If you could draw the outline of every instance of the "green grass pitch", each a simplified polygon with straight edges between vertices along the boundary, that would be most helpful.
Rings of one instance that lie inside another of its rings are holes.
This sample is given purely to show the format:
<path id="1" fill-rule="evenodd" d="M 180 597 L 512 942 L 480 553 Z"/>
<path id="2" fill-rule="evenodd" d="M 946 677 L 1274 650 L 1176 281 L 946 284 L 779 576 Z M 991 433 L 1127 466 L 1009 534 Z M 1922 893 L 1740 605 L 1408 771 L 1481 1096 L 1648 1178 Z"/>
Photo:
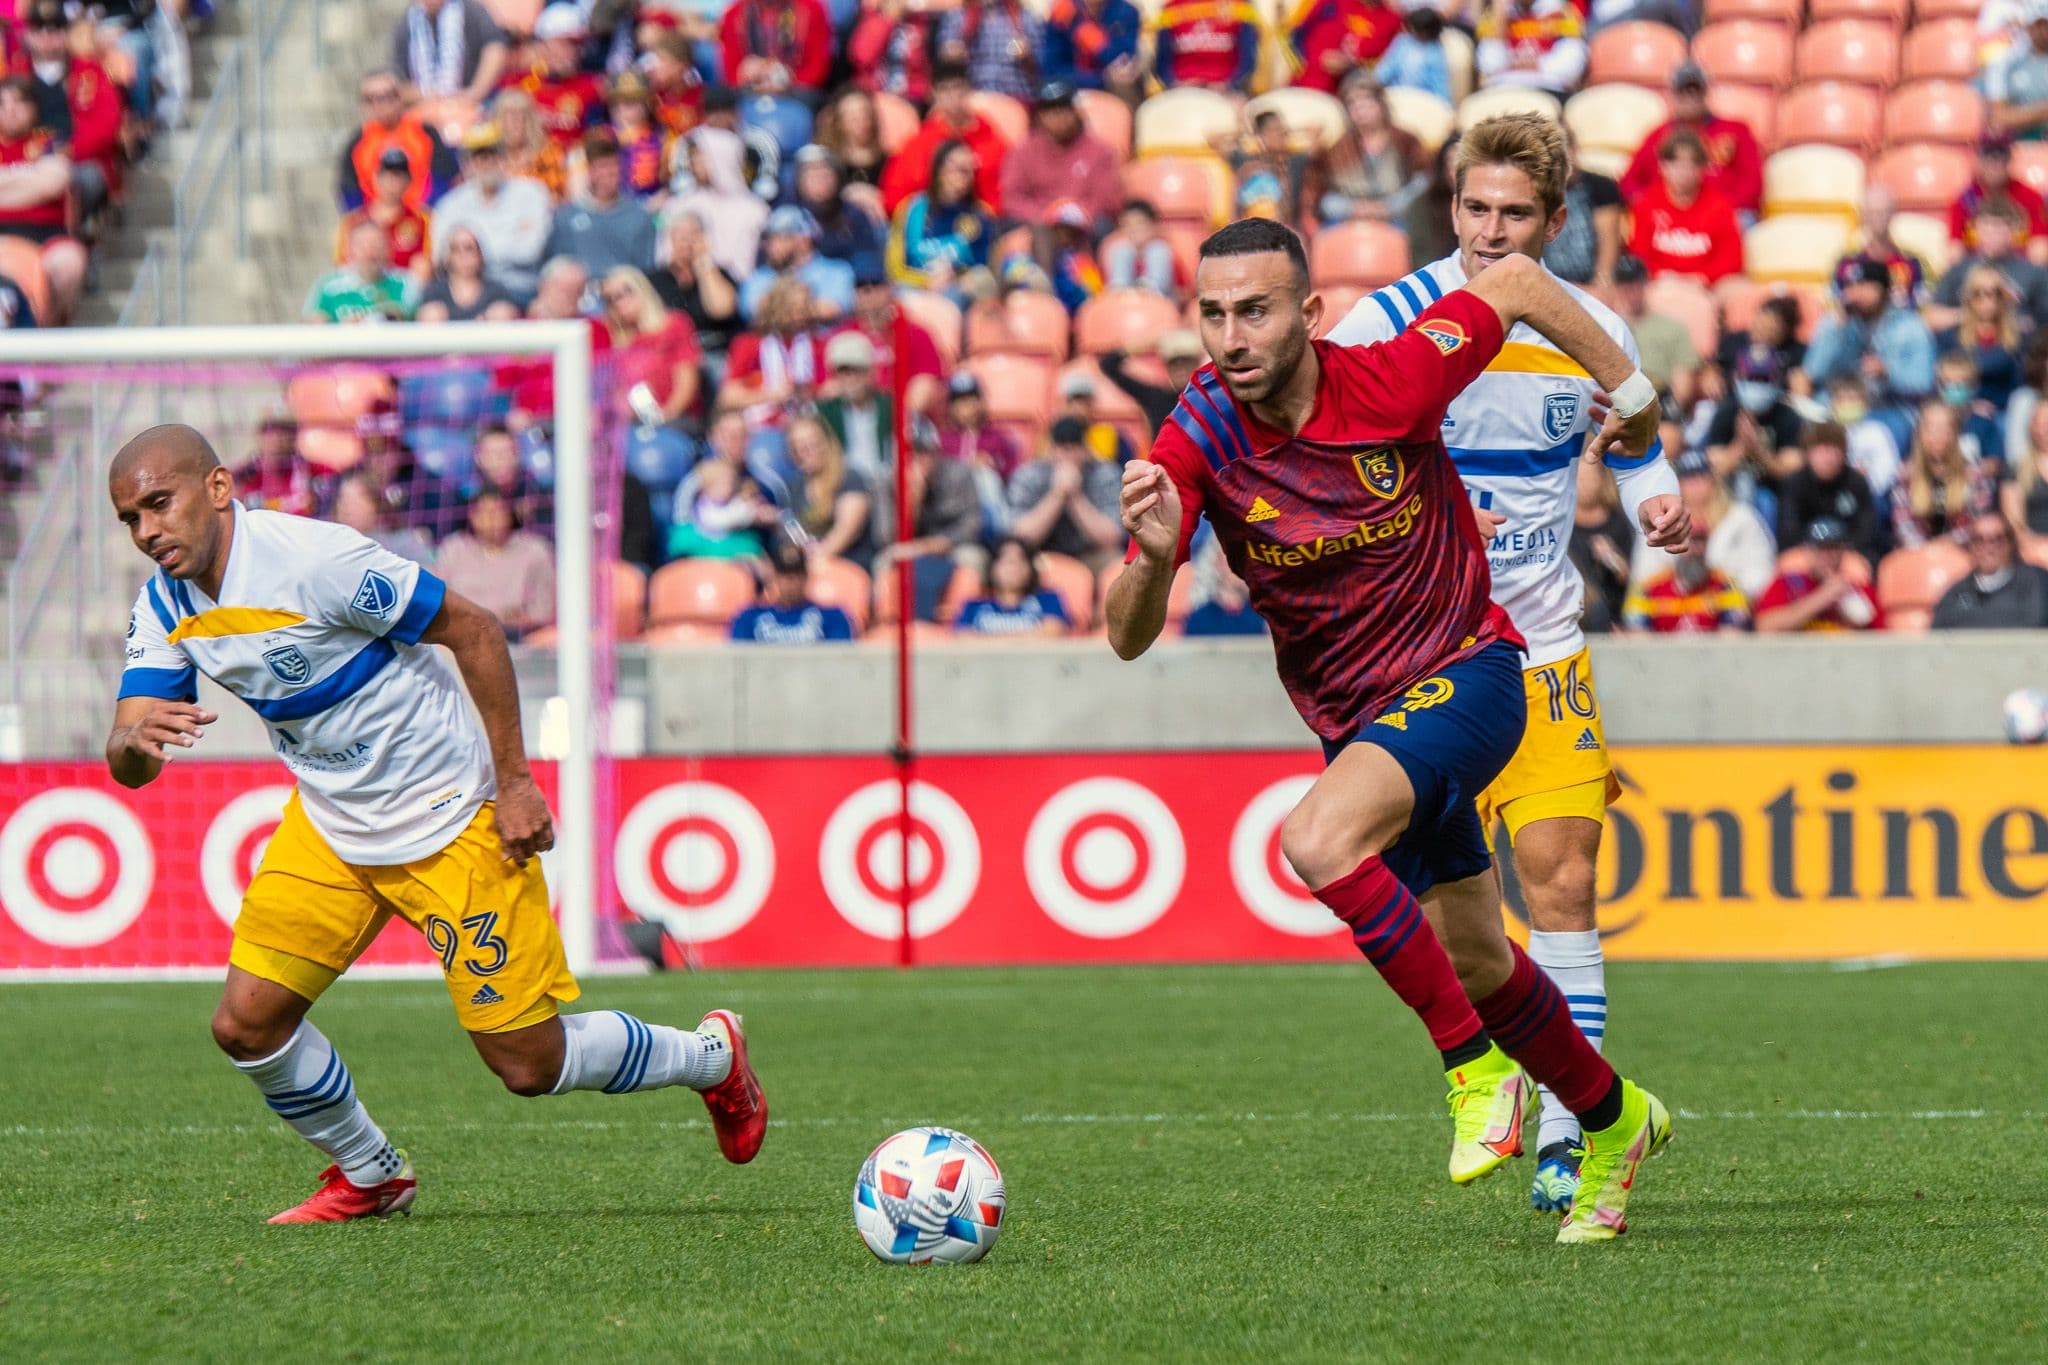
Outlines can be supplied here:
<path id="1" fill-rule="evenodd" d="M 2048 1179 L 2033 1050 L 2044 973 L 2035 965 L 1942 965 L 1853 973 L 1814 967 L 1623 965 L 1611 969 L 1616 1054 L 1679 1114 L 1675 1146 L 1647 1168 L 1627 1238 L 1607 1247 L 1559 1248 L 1525 1201 L 1529 1159 L 1467 1190 L 1446 1183 L 1441 1081 L 1421 1029 L 1361 967 L 738 974 L 594 980 L 584 1001 L 684 1024 L 721 1002 L 743 1009 L 777 1124 L 751 1167 L 723 1164 L 690 1092 L 515 1100 L 478 1064 L 435 983 L 342 982 L 315 1015 L 352 1066 L 360 1094 L 421 1171 L 416 1213 L 387 1223 L 272 1229 L 261 1220 L 309 1192 L 320 1161 L 272 1117 L 206 1038 L 210 986 L 8 986 L 0 995 L 0 1357 L 10 1360 L 521 1360 L 842 1359 L 2039 1360 L 2048 1354 Z M 966 1128 L 1002 1161 L 1013 1201 L 1001 1245 L 979 1266 L 905 1269 L 872 1261 L 850 1225 L 850 1186 L 865 1151 L 896 1128 L 930 1120 Z"/>

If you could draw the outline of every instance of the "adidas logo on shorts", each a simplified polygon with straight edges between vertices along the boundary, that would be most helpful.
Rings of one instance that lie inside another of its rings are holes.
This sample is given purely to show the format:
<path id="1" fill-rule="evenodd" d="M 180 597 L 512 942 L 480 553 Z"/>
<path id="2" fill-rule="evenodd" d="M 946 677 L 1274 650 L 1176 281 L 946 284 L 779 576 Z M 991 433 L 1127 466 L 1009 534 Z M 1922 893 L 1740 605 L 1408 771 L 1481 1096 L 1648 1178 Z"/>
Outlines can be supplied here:
<path id="1" fill-rule="evenodd" d="M 478 989 L 470 999 L 471 1005 L 487 1005 L 503 1003 L 504 997 L 487 983 Z"/>
<path id="2" fill-rule="evenodd" d="M 1574 746 L 1574 751 L 1599 751 L 1602 747 L 1600 740 L 1588 726 L 1582 732 Z"/>

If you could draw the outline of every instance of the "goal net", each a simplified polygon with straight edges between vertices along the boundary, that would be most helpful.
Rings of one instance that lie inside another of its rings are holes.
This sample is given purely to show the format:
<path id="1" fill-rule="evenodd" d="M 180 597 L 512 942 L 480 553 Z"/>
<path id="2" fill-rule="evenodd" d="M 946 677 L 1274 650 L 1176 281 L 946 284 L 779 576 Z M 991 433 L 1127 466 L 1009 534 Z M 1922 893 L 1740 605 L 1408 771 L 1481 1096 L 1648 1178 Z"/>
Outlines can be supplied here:
<path id="1" fill-rule="evenodd" d="M 106 466 L 123 441 L 156 422 L 184 422 L 202 431 L 233 470 L 243 503 L 342 522 L 431 567 L 501 615 L 514 639 L 528 749 L 557 816 L 557 846 L 545 861 L 572 967 L 582 970 L 631 953 L 608 918 L 613 784 L 611 729 L 615 594 L 636 591 L 620 529 L 629 410 L 608 365 L 594 366 L 587 324 L 567 322 L 344 328 L 307 326 L 94 330 L 0 334 L 0 573 L 5 573 L 0 718 L 0 976 L 217 974 L 240 899 L 292 783 L 255 714 L 202 679 L 202 698 L 222 719 L 153 785 L 130 792 L 109 779 L 100 753 L 118 690 L 130 604 L 153 567 L 129 542 L 106 497 Z M 402 928 L 385 933 L 361 959 L 369 967 L 408 971 L 432 963 L 424 944 Z"/>

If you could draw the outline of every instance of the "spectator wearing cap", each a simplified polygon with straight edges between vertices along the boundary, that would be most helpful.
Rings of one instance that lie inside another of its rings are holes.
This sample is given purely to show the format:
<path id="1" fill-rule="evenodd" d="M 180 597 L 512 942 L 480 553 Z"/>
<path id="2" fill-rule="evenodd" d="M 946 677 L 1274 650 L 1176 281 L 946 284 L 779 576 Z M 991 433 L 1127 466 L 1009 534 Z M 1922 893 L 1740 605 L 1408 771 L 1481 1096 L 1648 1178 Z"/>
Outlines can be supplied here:
<path id="1" fill-rule="evenodd" d="M 459 228 L 475 231 L 494 279 L 516 299 L 531 298 L 539 265 L 551 254 L 547 250 L 555 212 L 550 192 L 537 179 L 509 174 L 500 133 L 493 122 L 473 126 L 464 140 L 463 181 L 435 207 L 429 240 L 444 241 Z"/>
<path id="2" fill-rule="evenodd" d="M 1804 369 L 1814 387 L 1823 387 L 1842 375 L 1862 377 L 1879 406 L 1912 406 L 1934 389 L 1935 346 L 1932 333 L 1918 313 L 1893 301 L 1891 272 L 1883 261 L 1852 255 L 1839 263 L 1834 278 L 1841 311 L 1822 320 L 1807 346 Z"/>
<path id="3" fill-rule="evenodd" d="M 987 404 L 979 381 L 971 371 L 959 370 L 952 375 L 947 388 L 946 419 L 940 430 L 941 453 L 978 471 L 987 470 L 997 478 L 999 490 L 1022 461 L 1017 442 L 1006 432 L 990 424 Z"/>
<path id="4" fill-rule="evenodd" d="M 577 4 L 559 0 L 543 9 L 534 22 L 533 37 L 537 58 L 528 69 L 515 75 L 507 84 L 532 98 L 549 137 L 565 156 L 576 147 L 587 129 L 602 115 L 605 89 L 597 77 L 581 68 L 581 50 L 588 31 L 583 13 Z"/>
<path id="5" fill-rule="evenodd" d="M 1477 24 L 1476 62 L 1483 86 L 1510 86 L 1543 90 L 1563 99 L 1577 87 L 1586 70 L 1589 54 L 1580 13 L 1566 0 L 1488 0 Z"/>
<path id="6" fill-rule="evenodd" d="M 1002 210 L 1002 172 L 1009 148 L 996 128 L 970 107 L 969 99 L 975 87 L 970 83 L 965 65 L 942 62 L 934 71 L 932 108 L 917 133 L 891 156 L 880 180 L 884 212 L 893 216 L 906 201 L 929 185 L 938 150 L 950 143 L 963 142 L 976 157 L 974 188 L 981 200 L 993 210 Z"/>
<path id="7" fill-rule="evenodd" d="M 1041 588 L 1037 566 L 1031 551 L 1015 537 L 1005 537 L 995 544 L 983 575 L 982 592 L 962 605 L 953 627 L 957 633 L 1002 638 L 1063 636 L 1071 630 L 1071 621 L 1058 594 Z"/>
<path id="8" fill-rule="evenodd" d="M 1786 398 L 1786 372 L 1774 351 L 1755 344 L 1738 358 L 1732 374 L 1731 391 L 1716 409 L 1706 435 L 1707 455 L 1714 470 L 1739 500 L 1756 505 L 1768 525 L 1775 525 L 1776 499 L 1782 481 L 1801 466 L 1803 456 L 1800 443 L 1805 421 Z"/>
<path id="9" fill-rule="evenodd" d="M 1762 592 L 1776 572 L 1777 548 L 1770 528 L 1751 505 L 1735 499 L 1702 451 L 1683 449 L 1673 460 L 1679 480 L 1681 499 L 1691 519 L 1693 547 L 1704 547 L 1705 565 L 1738 590 L 1744 605 Z M 1673 556 L 1638 539 L 1632 553 L 1632 580 L 1638 587 L 1655 582 L 1673 567 Z M 1667 438 L 1667 451 L 1681 448 Z"/>
<path id="10" fill-rule="evenodd" d="M 1402 9 L 1383 0 L 1303 0 L 1287 27 L 1290 33 L 1290 57 L 1296 73 L 1293 85 L 1335 94 L 1341 81 L 1353 70 L 1369 70 L 1383 55 L 1403 27 Z"/>
<path id="11" fill-rule="evenodd" d="M 43 127 L 57 139 L 69 159 L 73 210 L 79 221 L 91 221 L 121 185 L 121 138 L 125 104 L 121 89 L 98 62 L 71 50 L 69 25 L 62 0 L 36 0 L 27 7 L 22 20 L 23 46 L 9 72 L 25 76 L 34 84 Z"/>
<path id="12" fill-rule="evenodd" d="M 1161 430 L 1205 357 L 1199 336 L 1192 329 L 1174 329 L 1161 334 L 1156 346 L 1156 354 L 1162 363 L 1167 382 L 1163 385 L 1153 383 L 1131 373 L 1129 356 L 1121 350 L 1112 350 L 1097 357 L 1097 364 L 1105 379 L 1132 399 L 1144 414 L 1148 430 Z"/>
<path id="13" fill-rule="evenodd" d="M 738 287 L 712 254 L 709 237 L 695 209 L 670 214 L 667 229 L 667 264 L 649 278 L 664 306 L 688 316 L 705 351 L 723 356 L 738 325 Z"/>
<path id="14" fill-rule="evenodd" d="M 316 323 L 360 323 L 410 320 L 414 308 L 413 282 L 406 276 L 389 268 L 388 244 L 384 230 L 375 223 L 360 223 L 348 239 L 345 262 L 320 277 L 311 288 L 301 312 L 305 321 Z M 0 97 L 0 112 L 4 112 L 4 97 Z"/>
<path id="15" fill-rule="evenodd" d="M 1669 561 L 1668 567 L 1660 567 L 1649 577 L 1636 582 L 1623 605 L 1620 627 L 1627 632 L 1653 635 L 1740 632 L 1750 628 L 1750 615 L 1746 595 L 1724 574 L 1710 565 L 1707 547 L 1696 534 L 1684 552 Z"/>
<path id="16" fill-rule="evenodd" d="M 1549 271 L 1572 283 L 1606 289 L 1614 284 L 1614 268 L 1622 252 L 1624 212 L 1620 188 L 1614 180 L 1584 166 L 1575 136 L 1568 127 L 1564 130 L 1571 167 L 1566 184 L 1564 203 L 1566 211 L 1564 225 L 1545 247 L 1542 259 Z"/>
<path id="17" fill-rule="evenodd" d="M 1057 202 L 1047 213 L 1046 226 L 1050 239 L 1048 275 L 1055 295 L 1071 314 L 1076 314 L 1085 303 L 1101 294 L 1104 288 L 1104 278 L 1093 249 L 1091 224 L 1086 210 L 1075 200 Z"/>
<path id="18" fill-rule="evenodd" d="M 1701 66 L 1688 61 L 1675 68 L 1670 78 L 1672 118 L 1650 132 L 1637 150 L 1619 183 L 1623 194 L 1631 203 L 1652 192 L 1661 181 L 1659 158 L 1667 136 L 1683 129 L 1698 137 L 1706 159 L 1704 182 L 1739 212 L 1754 215 L 1762 211 L 1762 155 L 1752 130 L 1743 122 L 1714 114 L 1707 104 L 1707 75 Z"/>
<path id="19" fill-rule="evenodd" d="M 659 212 L 666 200 L 673 169 L 674 138 L 657 119 L 652 93 L 643 75 L 630 68 L 613 78 L 605 90 L 609 130 L 619 147 L 622 183 L 625 191 L 653 212 Z M 579 147 L 567 167 L 570 197 L 578 197 L 587 191 L 587 164 Z"/>
<path id="20" fill-rule="evenodd" d="M 933 155 L 928 189 L 907 200 L 894 214 L 888 246 L 889 273 L 902 286 L 952 292 L 963 272 L 988 265 L 991 240 L 996 228 L 994 211 L 975 195 L 977 164 L 975 154 L 966 142 L 943 143 Z"/>
<path id="21" fill-rule="evenodd" d="M 941 14 L 934 35 L 941 60 L 964 65 L 975 89 L 1000 93 L 1027 101 L 1040 80 L 1039 55 L 1043 45 L 1044 23 L 1037 13 L 1020 0 L 963 0 L 959 7 Z"/>
<path id="22" fill-rule="evenodd" d="M 1138 8 L 1127 0 L 1055 0 L 1046 17 L 1040 56 L 1041 74 L 1046 81 L 1068 83 L 1079 89 L 1108 91 L 1135 104 L 1142 95 L 1143 73 L 1139 58 L 1139 43 L 1144 22 Z"/>
<path id="23" fill-rule="evenodd" d="M 893 465 L 896 429 L 893 396 L 880 390 L 875 383 L 876 350 L 868 338 L 855 329 L 831 336 L 824 353 L 828 376 L 821 391 L 828 395 L 818 404 L 817 411 L 843 449 L 848 467 L 871 480 L 884 479 Z"/>
<path id="24" fill-rule="evenodd" d="M 1975 458 L 1964 442 L 1962 414 L 1937 398 L 1922 403 L 1893 503 L 1892 531 L 1895 542 L 1903 548 L 1916 548 L 1943 537 L 1962 543 L 1974 518 L 1998 506 L 1997 473 L 1991 462 Z"/>
<path id="25" fill-rule="evenodd" d="M 1804 463 L 1785 478 L 1780 491 L 1778 537 L 1782 549 L 1804 544 L 1808 528 L 1821 518 L 1840 525 L 1848 547 L 1875 563 L 1885 549 L 1885 526 L 1879 515 L 1877 499 L 1868 480 L 1849 463 L 1849 438 L 1846 429 L 1834 420 L 1807 423 L 1801 435 Z"/>
<path id="26" fill-rule="evenodd" d="M 486 7 L 476 0 L 411 0 L 391 30 L 388 61 L 392 70 L 400 74 L 407 100 L 458 100 L 480 107 L 489 100 L 506 68 L 509 43 Z"/>
<path id="27" fill-rule="evenodd" d="M 38 126 L 51 134 L 61 145 L 68 145 L 73 133 L 69 98 L 62 79 L 63 68 L 55 64 L 60 56 L 69 56 L 71 23 L 65 12 L 63 0 L 30 0 L 20 6 L 18 20 L 0 31 L 0 54 L 6 57 L 3 75 L 19 75 L 30 81 L 38 111 Z M 49 63 L 50 79 L 46 79 L 34 68 L 38 61 Z M 6 41 L 17 37 L 19 43 Z"/>
<path id="28" fill-rule="evenodd" d="M 661 423 L 676 424 L 696 414 L 699 405 L 703 354 L 693 325 L 685 312 L 668 310 L 643 272 L 631 266 L 616 266 L 604 275 L 599 292 L 616 356 L 616 383 L 632 403 L 632 389 L 644 385 L 652 405 L 645 418 L 658 414 Z M 649 405 L 644 402 L 633 405 L 636 414 Z"/>
<path id="29" fill-rule="evenodd" d="M 422 212 L 440 198 L 459 176 L 455 159 L 435 131 L 405 109 L 399 79 L 386 69 L 367 72 L 358 83 L 358 99 L 365 118 L 340 155 L 337 171 L 337 200 L 344 211 L 360 208 L 372 192 L 375 173 L 387 150 L 395 148 L 404 154 L 410 171 L 405 203 Z"/>
<path id="30" fill-rule="evenodd" d="M 898 365 L 902 365 L 907 408 L 914 412 L 937 413 L 943 404 L 945 364 L 932 333 L 913 318 L 899 316 L 895 293 L 880 260 L 864 260 L 856 264 L 856 305 L 851 327 L 867 338 L 875 350 L 874 383 L 884 393 L 895 394 L 898 382 Z M 906 353 L 898 355 L 899 325 Z"/>
<path id="31" fill-rule="evenodd" d="M 1415 135 L 1395 126 L 1383 87 L 1363 68 L 1345 77 L 1338 91 L 1346 114 L 1343 135 L 1310 159 L 1300 181 L 1298 219 L 1326 225 L 1356 220 L 1404 222 L 1427 185 L 1430 157 Z"/>
<path id="32" fill-rule="evenodd" d="M 1846 570 L 1851 548 L 1847 526 L 1833 517 L 1823 516 L 1806 524 L 1801 541 L 1810 551 L 1808 565 L 1789 568 L 1775 577 L 1756 601 L 1755 626 L 1758 633 L 1882 630 L 1885 624 L 1882 609 L 1868 587 L 1851 579 Z"/>
<path id="33" fill-rule="evenodd" d="M 1163 87 L 1199 86 L 1221 91 L 1246 92 L 1258 64 L 1261 48 L 1261 30 L 1257 11 L 1248 0 L 1167 0 L 1156 17 L 1152 75 Z"/>
<path id="34" fill-rule="evenodd" d="M 1977 514 L 1969 524 L 1965 544 L 1972 562 L 1971 574 L 1951 587 L 1935 605 L 1931 625 L 1936 629 L 2039 629 L 2048 626 L 2048 571 L 2019 560 L 2013 529 L 2003 516 L 1993 510 Z"/>
<path id="35" fill-rule="evenodd" d="M 1004 161 L 1001 177 L 1001 203 L 1006 214 L 1020 222 L 1047 224 L 1055 207 L 1076 203 L 1085 213 L 1085 228 L 1094 236 L 1109 229 L 1124 201 L 1120 159 L 1111 147 L 1086 129 L 1076 106 L 1076 88 L 1065 81 L 1049 81 L 1036 91 L 1032 131 Z"/>
<path id="36" fill-rule="evenodd" d="M 406 202 L 410 169 L 403 150 L 389 146 L 381 156 L 372 184 L 371 196 L 362 206 L 343 215 L 336 234 L 334 259 L 337 266 L 346 260 L 348 240 L 358 223 L 372 222 L 386 231 L 389 260 L 394 269 L 421 275 L 431 272 L 429 219 Z"/>
<path id="37" fill-rule="evenodd" d="M 802 550 L 787 541 L 779 541 L 770 553 L 771 571 L 762 601 L 739 612 L 729 626 L 732 641 L 749 644 L 817 644 L 850 642 L 856 637 L 851 620 L 841 607 L 820 605 L 809 599 L 809 560 Z"/>
<path id="38" fill-rule="evenodd" d="M 1374 78 L 1386 88 L 1416 89 L 1432 94 L 1450 104 L 1455 103 L 1450 77 L 1450 56 L 1443 41 L 1445 14 L 1431 5 L 1419 4 L 1408 8 L 1403 17 L 1403 25 L 1372 72 Z"/>
<path id="39" fill-rule="evenodd" d="M 545 255 L 568 254 L 583 262 L 595 276 L 601 276 L 620 266 L 629 266 L 644 273 L 653 268 L 656 234 L 654 218 L 640 202 L 624 192 L 623 169 L 618 142 L 608 129 L 597 128 L 585 135 L 583 149 L 588 179 L 586 192 L 557 211 Z"/>
<path id="40" fill-rule="evenodd" d="M 1965 319 L 1965 285 L 1974 271 L 1986 266 L 1996 271 L 2030 331 L 2048 325 L 2048 270 L 2021 253 L 2017 246 L 2024 228 L 2019 211 L 2006 204 L 1987 204 L 1979 209 L 1971 229 L 1976 251 L 1952 264 L 1937 283 L 1931 304 L 1924 315 L 1930 327 L 1940 331 L 1962 325 Z"/>
<path id="41" fill-rule="evenodd" d="M 750 426 L 778 426 L 782 409 L 792 403 L 812 401 L 830 373 L 825 358 L 825 334 L 815 325 L 813 304 L 802 281 L 792 278 L 776 282 L 759 301 L 751 329 L 735 337 L 729 350 L 727 371 L 718 406 L 748 409 Z"/>
<path id="42" fill-rule="evenodd" d="M 850 268 L 859 259 L 881 260 L 887 247 L 884 224 L 864 204 L 846 196 L 843 171 L 834 153 L 815 143 L 800 149 L 795 158 L 795 205 L 809 214 L 817 230 L 813 245 L 817 255 L 844 263 Z"/>
<path id="43" fill-rule="evenodd" d="M 1096 406 L 1097 386 L 1095 377 L 1083 369 L 1063 375 L 1059 383 L 1060 416 L 1071 417 L 1083 424 L 1082 444 L 1093 458 L 1119 466 L 1128 463 L 1135 453 L 1115 425 L 1100 418 Z"/>
<path id="44" fill-rule="evenodd" d="M 1099 571 L 1123 553 L 1126 538 L 1118 515 L 1121 475 L 1117 461 L 1100 459 L 1088 444 L 1088 424 L 1080 417 L 1064 415 L 1052 423 L 1048 455 L 1022 465 L 1010 481 L 1009 496 L 1013 516 L 1011 532 L 1031 550 L 1066 554 Z"/>
<path id="45" fill-rule="evenodd" d="M 1977 145 L 1975 177 L 1951 205 L 1948 212 L 1949 235 L 1967 254 L 1978 250 L 1974 225 L 1981 208 L 1992 205 L 2007 206 L 2016 211 L 2025 226 L 2019 242 L 2030 258 L 2037 258 L 2037 249 L 2048 249 L 2048 207 L 2040 194 L 2011 176 L 2012 136 L 2005 132 L 1986 132 Z"/>
<path id="46" fill-rule="evenodd" d="M 1158 211 L 1149 200 L 1130 199 L 1119 212 L 1117 231 L 1102 243 L 1102 260 L 1106 284 L 1112 288 L 1144 288 L 1176 301 L 1188 283 L 1176 259 L 1172 245 L 1161 232 Z"/>
<path id="47" fill-rule="evenodd" d="M 1630 250 L 1643 260 L 1652 278 L 1670 274 L 1694 276 L 1710 284 L 1743 270 L 1743 240 L 1734 205 L 1705 183 L 1706 153 L 1700 137 L 1688 128 L 1668 133 L 1658 147 L 1659 180 L 1632 201 L 1633 225 Z"/>
<path id="48" fill-rule="evenodd" d="M 942 457 L 937 427 L 922 416 L 911 419 L 911 456 L 907 474 L 910 514 L 909 538 L 900 540 L 894 471 L 876 483 L 873 537 L 879 547 L 871 565 L 877 578 L 901 563 L 910 565 L 916 618 L 933 621 L 956 564 L 981 571 L 987 555 L 980 542 L 983 517 L 972 474 L 965 464 Z"/>
<path id="49" fill-rule="evenodd" d="M 820 99 L 832 65 L 834 36 L 831 16 L 817 0 L 734 0 L 719 23 L 723 81 L 730 87 L 749 93 L 789 96 L 813 105 Z"/>
<path id="50" fill-rule="evenodd" d="M 855 85 L 868 93 L 890 93 L 920 106 L 931 97 L 934 14 L 905 0 L 864 0 L 847 38 L 847 56 Z"/>
<path id="51" fill-rule="evenodd" d="M 761 297 L 776 282 L 787 277 L 801 280 L 810 292 L 816 322 L 830 323 L 851 312 L 855 303 L 855 276 L 851 264 L 818 254 L 815 248 L 818 226 L 807 210 L 796 205 L 785 205 L 772 211 L 766 220 L 760 244 L 759 265 L 741 284 L 739 299 L 740 315 L 750 320 Z"/>
<path id="52" fill-rule="evenodd" d="M 1687 328 L 1677 320 L 1649 309 L 1647 298 L 1647 269 L 1639 258 L 1624 254 L 1615 263 L 1612 300 L 1616 311 L 1628 325 L 1640 351 L 1640 367 L 1662 393 L 1670 396 L 1676 412 L 1691 413 L 1699 395 L 1700 357 Z"/>
<path id="53" fill-rule="evenodd" d="M 703 225 L 714 258 L 730 278 L 745 280 L 755 270 L 761 230 L 769 213 L 768 206 L 751 192 L 744 171 L 745 146 L 736 132 L 705 125 L 693 131 L 684 142 L 683 162 L 693 185 L 679 192 L 670 203 L 669 214 L 693 213 Z"/>
<path id="54" fill-rule="evenodd" d="M 436 270 L 418 295 L 414 316 L 417 321 L 428 322 L 488 320 L 495 321 L 518 319 L 521 309 L 504 287 L 491 279 L 478 234 L 472 229 L 464 227 L 454 230 L 446 241 L 436 245 L 433 256 Z"/>
<path id="55" fill-rule="evenodd" d="M 2032 141 L 2048 136 L 2048 0 L 2027 0 L 2023 12 L 2026 23 L 2025 39 L 1996 61 L 1983 73 L 1982 85 L 1989 104 L 1988 123 L 1993 129 Z"/>

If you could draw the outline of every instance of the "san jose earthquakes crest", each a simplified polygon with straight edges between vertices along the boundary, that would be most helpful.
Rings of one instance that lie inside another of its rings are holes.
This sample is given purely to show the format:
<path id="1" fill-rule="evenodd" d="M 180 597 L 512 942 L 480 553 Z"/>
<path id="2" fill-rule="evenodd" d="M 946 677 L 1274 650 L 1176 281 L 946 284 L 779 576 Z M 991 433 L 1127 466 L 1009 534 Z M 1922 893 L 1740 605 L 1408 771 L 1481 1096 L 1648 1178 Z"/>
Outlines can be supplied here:
<path id="1" fill-rule="evenodd" d="M 1352 460 L 1361 482 L 1366 489 L 1382 499 L 1392 500 L 1398 496 L 1404 480 L 1405 470 L 1399 451 L 1394 446 L 1383 446 L 1354 454 Z"/>
<path id="2" fill-rule="evenodd" d="M 1546 439 L 1554 444 L 1561 443 L 1570 436 L 1576 425 L 1580 409 L 1580 396 L 1576 393 L 1567 392 L 1546 394 L 1543 415 L 1543 429 Z"/>
<path id="3" fill-rule="evenodd" d="M 266 651 L 262 656 L 263 661 L 273 675 L 288 685 L 297 686 L 307 681 L 312 670 L 309 660 L 297 646 L 291 645 Z"/>

